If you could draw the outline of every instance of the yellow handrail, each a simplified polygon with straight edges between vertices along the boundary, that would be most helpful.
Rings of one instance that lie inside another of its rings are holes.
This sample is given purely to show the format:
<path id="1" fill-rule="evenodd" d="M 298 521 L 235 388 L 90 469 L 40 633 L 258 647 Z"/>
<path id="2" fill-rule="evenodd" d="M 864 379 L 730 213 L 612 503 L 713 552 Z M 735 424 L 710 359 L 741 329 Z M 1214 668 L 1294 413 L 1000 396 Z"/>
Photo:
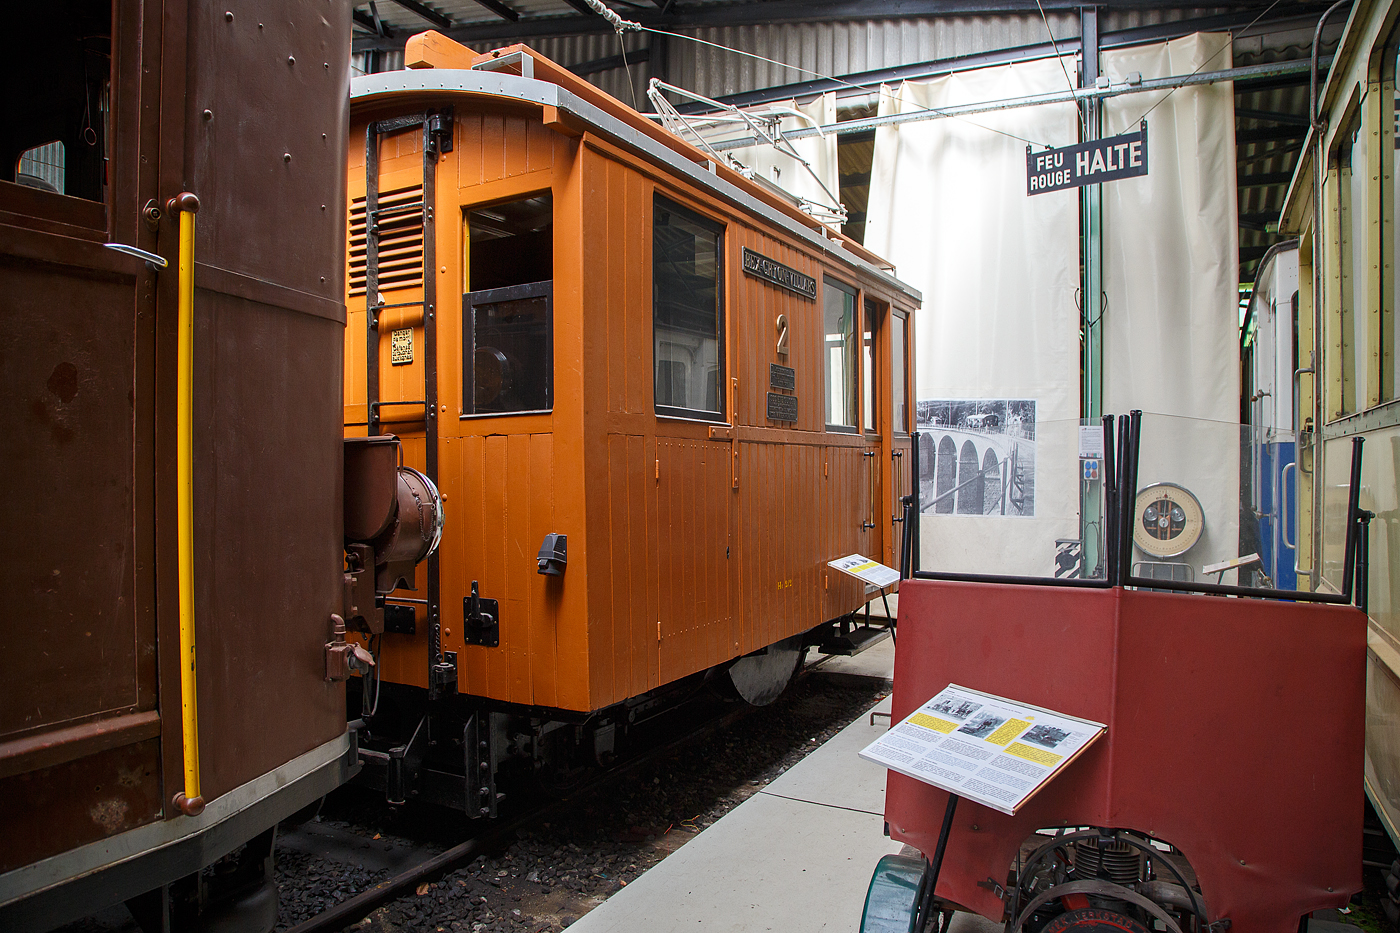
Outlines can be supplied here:
<path id="1" fill-rule="evenodd" d="M 205 806 L 200 787 L 193 568 L 192 423 L 194 255 L 195 215 L 199 208 L 197 196 L 187 192 L 170 199 L 167 210 L 179 216 L 177 376 L 177 513 L 180 667 L 183 747 L 184 790 L 176 793 L 173 800 L 175 807 L 187 815 L 198 815 Z"/>

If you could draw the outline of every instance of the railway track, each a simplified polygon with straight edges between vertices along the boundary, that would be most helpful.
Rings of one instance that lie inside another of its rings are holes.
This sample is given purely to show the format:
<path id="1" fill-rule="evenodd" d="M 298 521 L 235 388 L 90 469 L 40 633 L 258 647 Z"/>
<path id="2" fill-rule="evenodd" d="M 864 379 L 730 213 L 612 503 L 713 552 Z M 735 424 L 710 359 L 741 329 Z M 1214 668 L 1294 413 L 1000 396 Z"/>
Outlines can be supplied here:
<path id="1" fill-rule="evenodd" d="M 813 664 L 779 701 L 766 707 L 731 706 L 550 801 L 528 806 L 483 828 L 471 823 L 472 837 L 432 853 L 398 854 L 399 867 L 381 870 L 367 888 L 311 916 L 280 928 L 296 933 L 329 933 L 357 923 L 370 932 L 412 930 L 493 933 L 560 930 L 762 787 L 863 712 L 889 689 L 886 681 L 828 673 Z M 376 825 L 353 828 L 363 835 L 376 828 L 370 849 L 399 848 L 391 838 L 404 828 L 394 821 L 406 814 L 397 810 Z M 283 885 L 283 917 L 295 916 L 303 898 L 290 878 Z M 353 789 L 326 808 L 337 819 L 355 807 Z M 354 859 L 354 849 L 339 858 Z"/>

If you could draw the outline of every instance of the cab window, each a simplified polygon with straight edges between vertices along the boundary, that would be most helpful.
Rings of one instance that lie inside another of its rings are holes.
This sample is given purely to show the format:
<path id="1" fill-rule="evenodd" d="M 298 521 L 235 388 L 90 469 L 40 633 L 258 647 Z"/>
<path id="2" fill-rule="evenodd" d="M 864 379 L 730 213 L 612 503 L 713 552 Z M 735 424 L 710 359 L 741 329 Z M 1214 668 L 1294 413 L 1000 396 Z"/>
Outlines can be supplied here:
<path id="1" fill-rule="evenodd" d="M 463 415 L 492 415 L 552 410 L 552 199 L 548 193 L 530 197 L 472 209 L 467 213 L 468 283 L 470 290 L 463 297 L 464 372 Z"/>

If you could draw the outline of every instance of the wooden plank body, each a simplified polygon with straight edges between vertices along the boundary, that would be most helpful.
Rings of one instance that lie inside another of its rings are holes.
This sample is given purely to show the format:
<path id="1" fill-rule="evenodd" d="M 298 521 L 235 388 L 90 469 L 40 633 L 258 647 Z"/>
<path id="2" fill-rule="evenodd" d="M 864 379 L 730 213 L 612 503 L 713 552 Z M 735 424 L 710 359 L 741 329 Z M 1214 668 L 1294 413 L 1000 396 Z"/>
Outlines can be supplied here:
<path id="1" fill-rule="evenodd" d="M 826 561 L 855 551 L 897 562 L 897 495 L 909 492 L 907 470 L 896 480 L 891 452 L 908 448 L 907 426 L 896 436 L 885 389 L 873 424 L 851 432 L 826 430 L 821 293 L 816 301 L 743 273 L 742 250 L 746 247 L 816 279 L 835 278 L 885 309 L 911 315 L 918 300 L 853 252 L 839 262 L 755 211 L 746 211 L 599 128 L 561 117 L 555 108 L 487 94 L 439 90 L 414 94 L 356 94 L 352 101 L 348 192 L 352 203 L 366 195 L 365 132 L 371 122 L 452 106 L 453 148 L 438 159 L 436 196 L 440 477 L 448 521 L 441 548 L 442 649 L 458 653 L 461 693 L 512 703 L 579 711 L 596 710 L 748 653 L 859 608 L 865 601 L 863 586 L 826 568 Z M 548 192 L 553 202 L 553 409 L 545 414 L 463 416 L 463 293 L 470 290 L 466 215 L 474 208 Z M 725 417 L 710 422 L 657 415 L 654 400 L 652 261 L 653 204 L 657 194 L 721 225 Z M 365 295 L 350 291 L 346 346 L 346 430 L 365 431 Z M 388 330 L 410 326 L 421 349 L 422 313 L 408 311 L 379 328 L 381 401 L 423 399 L 423 362 L 392 366 Z M 426 688 L 428 630 L 420 610 L 416 635 L 385 634 L 381 650 L 385 679 Z M 417 185 L 422 176 L 421 132 L 406 130 L 380 144 L 379 191 Z M 475 579 L 482 595 L 500 600 L 500 647 L 467 646 L 462 639 L 462 602 Z M 797 423 L 774 422 L 766 418 L 771 362 L 796 369 Z M 535 554 L 549 532 L 568 535 L 568 567 L 562 578 L 537 574 Z M 873 330 L 876 380 L 890 384 L 890 327 Z M 406 439 L 410 464 L 422 464 L 423 422 L 384 425 Z M 417 300 L 416 284 L 382 292 L 386 305 Z M 775 322 L 782 313 L 790 323 L 790 350 L 778 355 Z M 633 113 L 638 135 L 656 131 Z M 536 58 L 536 76 L 552 66 Z M 420 566 L 417 595 L 427 586 Z"/>

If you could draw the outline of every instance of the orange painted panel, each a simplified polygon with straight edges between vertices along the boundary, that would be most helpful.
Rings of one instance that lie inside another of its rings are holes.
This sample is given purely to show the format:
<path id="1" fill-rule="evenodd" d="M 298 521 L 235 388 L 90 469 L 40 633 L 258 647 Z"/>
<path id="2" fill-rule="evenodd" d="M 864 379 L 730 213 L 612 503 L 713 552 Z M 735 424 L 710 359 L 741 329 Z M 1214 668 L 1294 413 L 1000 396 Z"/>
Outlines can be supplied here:
<path id="1" fill-rule="evenodd" d="M 904 307 L 887 286 L 771 229 L 590 134 L 575 140 L 548 129 L 538 114 L 457 99 L 454 149 L 438 163 L 437 259 L 440 421 L 440 480 L 449 519 L 440 554 L 444 649 L 458 651 L 462 692 L 511 702 L 581 710 L 597 709 L 695 673 L 860 607 L 864 587 L 826 568 L 825 561 L 857 550 L 880 558 L 892 529 L 885 514 L 896 478 L 887 463 L 890 444 L 825 433 L 822 305 L 743 273 L 740 253 L 745 246 L 821 281 L 826 271 L 887 303 Z M 463 209 L 547 189 L 554 197 L 554 412 L 544 414 L 460 419 L 464 269 Z M 653 199 L 657 190 L 724 225 L 725 357 L 728 426 L 654 416 L 651 239 Z M 475 578 L 485 596 L 501 599 L 501 646 L 490 649 L 463 645 L 460 606 Z M 352 296 L 347 334 L 347 421 L 364 420 L 364 297 Z M 380 190 L 421 180 L 421 134 L 406 133 L 384 142 Z M 391 368 L 385 334 L 380 375 L 382 398 L 419 399 L 422 394 L 421 320 L 404 320 L 416 336 L 414 364 Z M 427 636 L 385 636 L 386 679 L 425 684 Z M 769 422 L 765 416 L 771 362 L 796 370 L 797 424 Z M 568 534 L 569 568 L 561 579 L 535 573 L 535 552 L 548 532 Z M 351 145 L 349 191 L 364 197 L 363 146 Z M 423 466 L 423 437 L 416 425 L 402 425 L 409 464 Z M 789 353 L 777 354 L 777 315 L 789 322 Z M 389 301 L 415 298 L 414 288 L 401 288 Z"/>

